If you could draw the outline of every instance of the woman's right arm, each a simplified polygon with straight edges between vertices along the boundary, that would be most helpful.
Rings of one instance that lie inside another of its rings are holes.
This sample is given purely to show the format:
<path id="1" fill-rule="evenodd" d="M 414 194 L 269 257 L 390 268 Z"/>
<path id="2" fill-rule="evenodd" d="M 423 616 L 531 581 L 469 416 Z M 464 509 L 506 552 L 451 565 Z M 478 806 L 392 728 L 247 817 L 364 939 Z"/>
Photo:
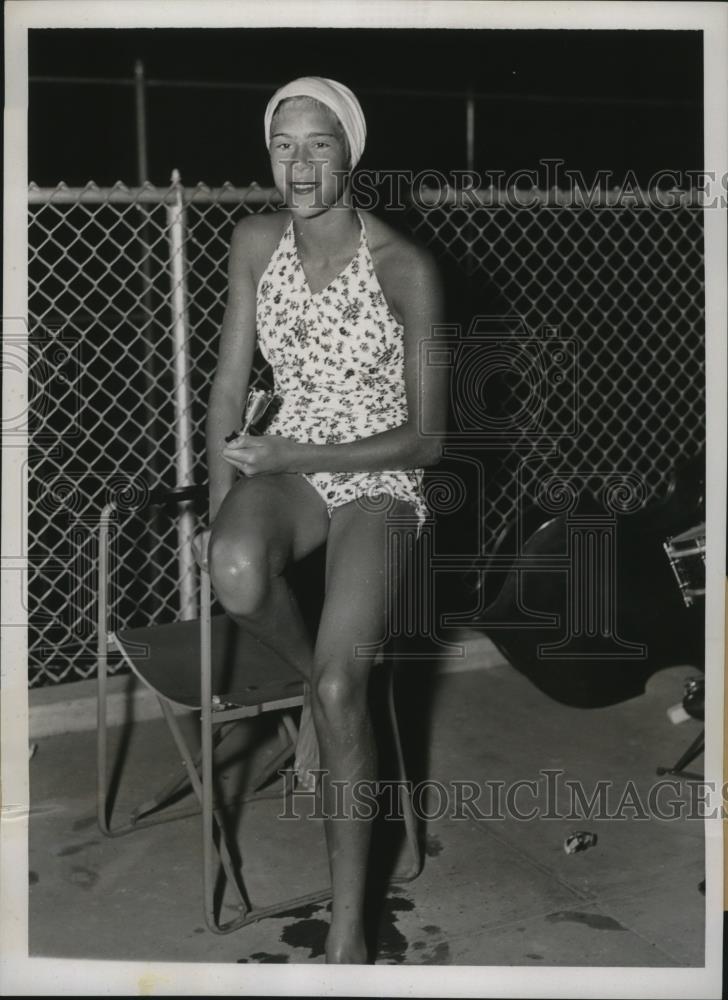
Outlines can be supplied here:
<path id="1" fill-rule="evenodd" d="M 206 427 L 206 436 L 209 490 L 209 516 L 211 525 L 225 496 L 234 484 L 236 471 L 222 456 L 226 436 L 238 428 L 248 388 L 256 341 L 256 288 L 252 266 L 256 217 L 243 219 L 236 226 L 232 236 L 228 266 L 228 288 L 226 305 L 221 331 L 217 366 L 209 397 Z"/>

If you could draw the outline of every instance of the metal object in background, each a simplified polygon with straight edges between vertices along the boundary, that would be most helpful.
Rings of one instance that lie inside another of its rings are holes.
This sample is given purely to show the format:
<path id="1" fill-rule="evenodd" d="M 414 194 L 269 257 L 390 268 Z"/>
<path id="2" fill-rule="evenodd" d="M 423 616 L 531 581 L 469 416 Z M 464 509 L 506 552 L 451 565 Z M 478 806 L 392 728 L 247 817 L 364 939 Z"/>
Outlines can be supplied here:
<path id="1" fill-rule="evenodd" d="M 471 93 L 466 100 L 466 166 L 468 171 L 472 172 L 475 168 L 475 100 Z"/>
<path id="2" fill-rule="evenodd" d="M 29 307 L 33 425 L 29 463 L 30 617 L 30 685 L 35 686 L 93 675 L 95 539 L 86 526 L 110 500 L 189 480 L 205 482 L 205 413 L 227 290 L 227 259 L 233 226 L 242 214 L 275 210 L 280 202 L 277 192 L 259 187 L 185 187 L 178 182 L 169 187 L 29 187 Z M 545 394 L 538 427 L 526 429 L 518 447 L 507 441 L 500 453 L 490 452 L 481 497 L 486 553 L 511 520 L 517 502 L 532 503 L 544 479 L 558 470 L 621 469 L 641 477 L 645 505 L 665 492 L 677 460 L 696 453 L 704 444 L 703 208 L 685 199 L 669 210 L 612 204 L 599 208 L 566 204 L 561 192 L 540 192 L 532 208 L 513 207 L 506 199 L 469 205 L 439 196 L 410 205 L 402 215 L 412 232 L 475 293 L 494 287 L 526 333 L 548 355 L 539 333 L 547 326 L 579 345 L 579 365 L 563 384 L 551 379 L 548 364 L 539 377 Z M 110 587 L 112 610 L 119 627 L 169 622 L 180 618 L 178 544 L 174 530 L 151 526 L 137 545 L 124 540 Z M 269 370 L 257 351 L 249 385 L 270 388 Z M 149 403 L 148 351 L 153 351 L 154 408 Z M 147 277 L 140 263 L 139 242 L 147 231 Z M 521 335 L 504 329 L 503 344 L 511 349 Z M 442 470 L 432 469 L 433 501 Z"/>
<path id="3" fill-rule="evenodd" d="M 136 59 L 134 70 L 136 139 L 137 149 L 137 162 L 138 184 L 143 184 L 149 179 L 148 164 L 147 125 L 147 100 L 144 67 L 142 60 Z"/>
<path id="4" fill-rule="evenodd" d="M 691 608 L 696 598 L 705 596 L 705 578 L 706 526 L 703 522 L 683 532 L 667 539 L 664 543 L 664 548 L 681 592 L 685 605 Z"/>
<path id="5" fill-rule="evenodd" d="M 705 700 L 705 680 L 704 676 L 688 678 L 684 685 L 683 705 L 687 714 L 693 718 L 704 720 Z"/>

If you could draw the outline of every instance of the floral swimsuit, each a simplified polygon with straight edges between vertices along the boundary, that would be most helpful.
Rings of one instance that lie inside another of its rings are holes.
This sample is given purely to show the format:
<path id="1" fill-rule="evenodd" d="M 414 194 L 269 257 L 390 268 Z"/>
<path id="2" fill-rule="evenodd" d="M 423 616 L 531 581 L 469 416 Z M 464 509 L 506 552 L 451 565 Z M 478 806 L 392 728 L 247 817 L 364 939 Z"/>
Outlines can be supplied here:
<path id="1" fill-rule="evenodd" d="M 257 329 L 259 346 L 274 375 L 274 390 L 282 399 L 282 404 L 265 431 L 306 443 L 346 443 L 404 425 L 408 412 L 405 392 L 403 329 L 390 312 L 375 272 L 362 217 L 357 213 L 362 231 L 357 254 L 332 282 L 319 292 L 311 292 L 299 257 L 291 219 L 259 282 L 257 290 Z M 413 504 L 418 518 L 417 537 L 429 513 L 422 490 L 423 469 L 365 472 L 324 472 L 300 473 L 322 496 L 330 517 L 334 508 L 360 497 L 368 509 L 384 510 L 390 502 L 381 495 L 403 499 Z"/>

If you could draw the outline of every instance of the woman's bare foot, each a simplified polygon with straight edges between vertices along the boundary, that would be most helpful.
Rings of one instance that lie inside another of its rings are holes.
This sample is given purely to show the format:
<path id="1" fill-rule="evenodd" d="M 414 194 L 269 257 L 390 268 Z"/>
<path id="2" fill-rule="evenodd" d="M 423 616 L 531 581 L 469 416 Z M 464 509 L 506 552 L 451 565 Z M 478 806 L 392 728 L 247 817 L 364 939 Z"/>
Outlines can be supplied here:
<path id="1" fill-rule="evenodd" d="M 303 705 L 295 754 L 294 769 L 296 773 L 298 787 L 303 790 L 314 791 L 316 782 L 316 775 L 311 773 L 319 768 L 319 749 L 313 719 L 311 707 L 310 686 L 306 683 L 304 687 Z"/>
<path id="2" fill-rule="evenodd" d="M 327 936 L 325 951 L 327 964 L 368 964 L 369 960 L 363 932 L 350 930 L 343 934 L 337 934 L 332 927 Z"/>

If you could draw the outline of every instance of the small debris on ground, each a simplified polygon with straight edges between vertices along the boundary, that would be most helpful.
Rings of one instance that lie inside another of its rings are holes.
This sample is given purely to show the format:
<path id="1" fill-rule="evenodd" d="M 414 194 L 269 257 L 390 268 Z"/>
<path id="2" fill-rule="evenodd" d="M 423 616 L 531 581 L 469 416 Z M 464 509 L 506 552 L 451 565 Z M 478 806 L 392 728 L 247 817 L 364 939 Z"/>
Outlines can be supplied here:
<path id="1" fill-rule="evenodd" d="M 586 850 L 596 845 L 597 841 L 597 834 L 587 831 L 577 831 L 570 834 L 565 838 L 563 846 L 566 854 L 573 854 Z"/>

